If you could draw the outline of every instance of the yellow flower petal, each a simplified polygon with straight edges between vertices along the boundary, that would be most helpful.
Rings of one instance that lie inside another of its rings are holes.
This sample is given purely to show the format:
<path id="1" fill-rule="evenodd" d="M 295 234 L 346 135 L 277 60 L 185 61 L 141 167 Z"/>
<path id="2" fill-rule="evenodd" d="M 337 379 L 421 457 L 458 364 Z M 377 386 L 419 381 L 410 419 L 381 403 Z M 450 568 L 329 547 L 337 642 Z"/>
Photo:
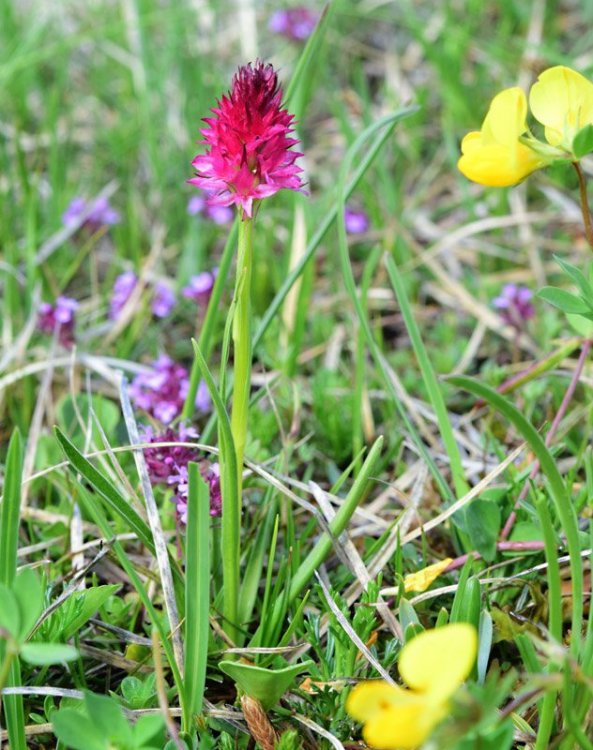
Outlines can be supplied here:
<path id="1" fill-rule="evenodd" d="M 495 144 L 510 147 L 515 147 L 520 136 L 526 132 L 527 101 L 523 90 L 517 87 L 504 90 L 494 97 L 482 126 L 482 143 L 486 146 Z"/>
<path id="2" fill-rule="evenodd" d="M 546 160 L 522 143 L 517 142 L 514 148 L 498 144 L 484 145 L 482 139 L 482 134 L 478 132 L 472 132 L 465 136 L 462 142 L 462 155 L 457 164 L 459 170 L 467 178 L 479 184 L 492 187 L 505 187 L 517 184 L 534 171 L 546 165 Z"/>
<path id="3" fill-rule="evenodd" d="M 546 159 L 518 140 L 526 131 L 527 102 L 524 92 L 516 86 L 502 91 L 493 99 L 480 131 L 472 132 L 465 136 L 461 144 L 462 156 L 458 162 L 458 168 L 468 179 L 483 185 L 495 187 L 511 186 L 517 184 L 532 172 L 548 163 Z"/>
<path id="4" fill-rule="evenodd" d="M 564 66 L 555 66 L 543 72 L 531 89 L 529 101 L 534 117 L 545 126 L 546 138 L 551 145 L 559 145 L 571 152 L 573 139 L 579 130 L 587 124 L 593 123 L 593 84 L 580 74 L 573 70 Z"/>
<path id="5" fill-rule="evenodd" d="M 445 558 L 445 559 L 406 576 L 404 579 L 404 589 L 406 593 L 411 592 L 424 592 L 431 584 L 449 565 L 452 561 L 452 558 Z"/>
<path id="6" fill-rule="evenodd" d="M 403 647 L 398 664 L 401 677 L 413 689 L 424 693 L 444 703 L 467 678 L 475 662 L 477 651 L 477 634 L 474 627 L 465 623 L 455 623 L 421 633 Z"/>
<path id="7" fill-rule="evenodd" d="M 367 744 L 377 750 L 412 750 L 423 744 L 434 728 L 444 717 L 446 713 L 446 707 L 438 703 L 432 703 L 424 698 L 411 694 L 410 700 L 404 705 L 384 710 L 367 722 L 363 730 L 363 736 Z"/>
<path id="8" fill-rule="evenodd" d="M 399 687 L 382 680 L 374 680 L 360 683 L 353 688 L 346 701 L 346 710 L 354 719 L 360 722 L 366 722 L 374 716 L 391 707 L 397 706 L 408 700 L 409 692 Z"/>

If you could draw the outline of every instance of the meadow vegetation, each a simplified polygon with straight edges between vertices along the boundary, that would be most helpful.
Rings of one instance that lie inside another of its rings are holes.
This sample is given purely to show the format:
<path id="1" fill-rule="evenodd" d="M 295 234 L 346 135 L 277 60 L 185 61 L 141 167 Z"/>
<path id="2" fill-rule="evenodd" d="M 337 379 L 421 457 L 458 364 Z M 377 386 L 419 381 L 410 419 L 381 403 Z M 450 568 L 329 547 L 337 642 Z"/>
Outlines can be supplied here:
<path id="1" fill-rule="evenodd" d="M 5 0 L 0 3 L 0 485 L 0 744 L 9 748 L 291 750 L 431 748 L 435 750 L 593 749 L 593 619 L 590 615 L 593 495 L 592 409 L 593 267 L 587 183 L 593 173 L 593 87 L 571 73 L 593 80 L 592 0 L 358 0 L 282 4 L 261 0 Z"/>

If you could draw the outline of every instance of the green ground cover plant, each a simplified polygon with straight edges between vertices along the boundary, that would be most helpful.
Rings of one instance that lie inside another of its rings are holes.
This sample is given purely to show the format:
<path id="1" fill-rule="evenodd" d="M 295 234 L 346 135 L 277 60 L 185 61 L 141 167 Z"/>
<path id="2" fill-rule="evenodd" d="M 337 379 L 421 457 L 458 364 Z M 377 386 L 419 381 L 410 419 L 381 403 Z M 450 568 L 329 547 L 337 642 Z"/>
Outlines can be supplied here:
<path id="1" fill-rule="evenodd" d="M 473 0 L 271 3 L 264 0 L 112 0 L 45 2 L 0 2 L 0 489 L 0 745 L 7 748 L 273 750 L 593 748 L 593 620 L 590 616 L 593 488 L 592 410 L 593 235 L 587 187 L 593 150 L 592 3 L 552 0 L 481 2 Z"/>

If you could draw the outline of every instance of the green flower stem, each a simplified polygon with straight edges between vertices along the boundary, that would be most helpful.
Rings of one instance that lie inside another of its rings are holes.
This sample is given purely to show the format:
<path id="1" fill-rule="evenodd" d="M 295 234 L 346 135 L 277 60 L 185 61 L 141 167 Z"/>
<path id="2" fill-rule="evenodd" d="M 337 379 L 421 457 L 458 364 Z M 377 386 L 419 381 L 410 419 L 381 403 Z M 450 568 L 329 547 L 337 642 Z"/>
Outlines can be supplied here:
<path id="1" fill-rule="evenodd" d="M 233 390 L 231 420 L 231 430 L 236 451 L 238 499 L 241 503 L 243 461 L 247 430 L 248 411 L 251 379 L 251 287 L 253 246 L 253 221 L 245 218 L 239 225 L 238 254 L 235 293 L 235 309 L 232 333 L 234 347 L 233 352 Z"/>
<path id="2" fill-rule="evenodd" d="M 588 203 L 586 181 L 584 174 L 579 162 L 575 161 L 573 165 L 577 174 L 579 185 L 580 204 L 582 213 L 586 238 L 591 248 L 593 248 L 593 229 L 590 211 Z"/>

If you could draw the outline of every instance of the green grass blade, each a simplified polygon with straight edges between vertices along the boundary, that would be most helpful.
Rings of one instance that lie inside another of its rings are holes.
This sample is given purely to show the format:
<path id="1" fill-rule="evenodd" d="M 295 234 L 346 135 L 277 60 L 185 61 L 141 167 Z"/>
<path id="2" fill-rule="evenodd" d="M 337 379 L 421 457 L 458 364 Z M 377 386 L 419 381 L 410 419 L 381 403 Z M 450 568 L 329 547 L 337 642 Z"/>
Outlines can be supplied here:
<path id="1" fill-rule="evenodd" d="M 420 369 L 423 381 L 430 398 L 437 420 L 441 437 L 450 463 L 453 482 L 457 494 L 460 498 L 470 490 L 466 481 L 459 450 L 440 385 L 424 344 L 410 305 L 401 276 L 393 257 L 389 256 L 386 259 L 386 266 L 390 280 L 395 292 L 400 308 Z"/>
<path id="2" fill-rule="evenodd" d="M 14 430 L 8 448 L 2 502 L 0 506 L 0 582 L 9 587 L 13 582 L 16 572 L 20 513 L 23 458 L 22 442 L 18 430 Z M 26 750 L 25 719 L 22 695 L 6 695 L 3 700 L 9 747 L 13 750 Z M 17 656 L 11 664 L 5 687 L 17 687 L 21 685 L 20 663 Z M 4 662 L 5 654 L 4 643 L 0 642 L 0 662 Z"/>
<path id="3" fill-rule="evenodd" d="M 21 494 L 23 454 L 21 437 L 19 431 L 14 430 L 8 447 L 2 503 L 0 507 L 0 582 L 10 587 L 16 573 Z"/>
<path id="4" fill-rule="evenodd" d="M 184 722 L 184 731 L 191 732 L 194 725 L 194 717 L 202 712 L 208 654 L 210 593 L 210 535 L 209 490 L 201 476 L 198 465 L 191 461 L 189 468 L 188 514 L 186 538 L 186 565 L 185 574 L 186 588 L 185 656 L 184 677 L 186 696 Z"/>
<path id="5" fill-rule="evenodd" d="M 123 520 L 125 524 L 129 527 L 148 548 L 155 555 L 155 550 L 151 532 L 149 527 L 139 515 L 121 495 L 117 492 L 113 486 L 56 426 L 55 434 L 65 455 L 71 466 L 87 480 L 105 501 L 110 509 Z"/>
<path id="6" fill-rule="evenodd" d="M 163 649 L 173 676 L 183 710 L 185 693 L 183 686 L 183 681 L 177 665 L 171 642 L 169 633 L 163 624 L 164 617 L 155 608 L 148 592 L 129 557 L 121 544 L 114 535 L 109 522 L 101 507 L 84 487 L 79 486 L 79 499 L 89 516 L 101 531 L 102 535 L 109 541 L 120 565 L 129 578 L 147 612 L 149 618 L 159 633 Z"/>
<path id="7" fill-rule="evenodd" d="M 339 214 L 337 200 L 332 206 L 309 242 L 305 251 L 299 261 L 287 276 L 271 303 L 254 335 L 253 344 L 254 349 L 260 342 L 291 288 L 303 271 Z M 398 122 L 413 114 L 419 109 L 415 106 L 410 106 L 399 110 L 395 113 L 380 119 L 375 125 L 375 131 L 380 131 L 367 153 L 362 159 L 356 171 L 344 190 L 344 201 L 351 195 L 391 134 L 392 130 Z"/>
<path id="8" fill-rule="evenodd" d="M 241 499 L 238 494 L 236 453 L 228 414 L 208 366 L 197 342 L 192 339 L 195 359 L 209 391 L 218 420 L 221 479 L 221 490 L 223 506 L 221 543 L 222 547 L 224 613 L 226 630 L 230 638 L 237 642 L 240 636 L 238 617 L 238 607 L 240 576 L 240 527 Z"/>
<path id="9" fill-rule="evenodd" d="M 518 410 L 503 397 L 487 386 L 464 376 L 456 376 L 448 379 L 452 384 L 464 389 L 484 400 L 508 419 L 527 442 L 540 463 L 541 469 L 547 478 L 559 520 L 567 540 L 573 589 L 571 651 L 575 656 L 579 656 L 582 639 L 583 605 L 583 570 L 581 556 L 581 551 L 576 514 L 566 487 L 555 461 L 538 432 Z"/>
<path id="10" fill-rule="evenodd" d="M 373 445 L 359 473 L 343 503 L 329 525 L 330 534 L 324 532 L 309 553 L 302 562 L 291 581 L 288 593 L 288 604 L 292 603 L 311 579 L 315 571 L 324 561 L 331 550 L 334 538 L 338 536 L 343 532 L 365 493 L 380 456 L 383 444 L 383 438 L 379 437 Z M 279 625 L 281 602 L 281 598 L 278 598 L 274 606 L 272 618 L 272 629 L 276 629 Z"/>
<path id="11" fill-rule="evenodd" d="M 374 337 L 357 291 L 349 256 L 344 217 L 345 204 L 351 190 L 346 184 L 346 179 L 351 167 L 359 152 L 369 139 L 374 138 L 376 143 L 381 142 L 386 133 L 390 135 L 397 122 L 414 112 L 416 108 L 407 108 L 380 119 L 364 131 L 350 148 L 343 162 L 338 181 L 338 193 L 336 201 L 336 213 L 342 218 L 338 222 L 338 244 L 340 264 L 346 289 L 358 317 L 361 328 L 372 356 L 383 378 L 405 427 L 430 470 L 443 496 L 449 500 L 453 500 L 452 493 L 408 415 L 384 366 L 382 354 Z M 357 183 L 362 175 L 359 168 L 352 182 Z M 363 160 L 363 165 L 370 166 L 370 161 Z"/>

